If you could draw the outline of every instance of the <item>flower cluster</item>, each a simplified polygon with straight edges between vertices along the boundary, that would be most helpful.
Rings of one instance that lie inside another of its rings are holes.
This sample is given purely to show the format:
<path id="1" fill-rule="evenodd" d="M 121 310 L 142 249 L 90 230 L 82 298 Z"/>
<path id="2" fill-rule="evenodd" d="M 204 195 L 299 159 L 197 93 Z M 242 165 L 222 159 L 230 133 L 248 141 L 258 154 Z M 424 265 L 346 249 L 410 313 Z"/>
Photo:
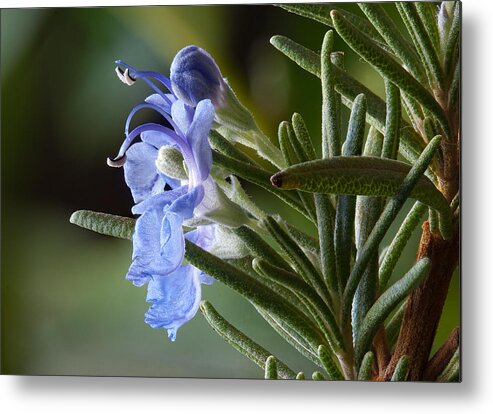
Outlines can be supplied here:
<path id="1" fill-rule="evenodd" d="M 139 71 L 121 61 L 117 61 L 117 74 L 124 83 L 131 85 L 138 79 L 143 79 L 155 92 L 134 108 L 129 114 L 125 129 L 126 137 L 115 159 L 107 159 L 110 166 L 124 167 L 124 176 L 135 203 L 132 212 L 138 215 L 133 240 L 133 260 L 126 277 L 137 286 L 148 284 L 147 301 L 152 304 L 145 316 L 145 321 L 154 328 L 165 328 L 171 341 L 176 338 L 177 329 L 192 318 L 198 310 L 201 297 L 201 283 L 211 284 L 213 279 L 191 265 L 183 263 L 186 239 L 209 251 L 218 243 L 216 234 L 220 233 L 213 212 L 224 208 L 220 191 L 211 176 L 212 152 L 208 139 L 209 132 L 216 116 L 215 105 L 220 105 L 218 96 L 221 91 L 223 79 L 215 62 L 206 52 L 195 46 L 189 46 L 178 53 L 171 66 L 171 80 L 159 73 Z M 160 114 L 165 123 L 147 123 L 130 130 L 130 123 L 135 113 L 145 107 Z M 244 224 L 245 215 L 241 210 L 237 217 L 237 225 Z M 198 54 L 207 58 L 205 62 L 192 58 Z M 191 231 L 184 232 L 184 226 Z M 133 142 L 140 137 L 140 142 Z"/>

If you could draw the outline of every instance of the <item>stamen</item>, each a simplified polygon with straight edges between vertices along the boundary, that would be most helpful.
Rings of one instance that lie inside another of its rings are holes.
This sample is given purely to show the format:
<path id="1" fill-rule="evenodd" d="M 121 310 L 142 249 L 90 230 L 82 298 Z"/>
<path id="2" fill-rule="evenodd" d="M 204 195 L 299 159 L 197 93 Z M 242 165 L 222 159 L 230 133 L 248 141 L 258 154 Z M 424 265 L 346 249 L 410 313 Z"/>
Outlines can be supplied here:
<path id="1" fill-rule="evenodd" d="M 128 135 L 131 121 L 136 112 L 137 112 L 141 109 L 146 108 L 153 109 L 166 119 L 174 129 L 179 136 L 183 137 L 185 136 L 178 126 L 174 121 L 170 115 L 156 105 L 148 103 L 141 103 L 133 108 L 129 114 L 126 121 L 125 128 L 125 134 Z"/>
<path id="2" fill-rule="evenodd" d="M 116 67 L 115 70 L 119 79 L 124 83 L 129 86 L 131 86 L 135 83 L 136 79 L 131 76 L 129 72 L 129 70 L 127 67 L 123 72 L 120 67 Z"/>
<path id="3" fill-rule="evenodd" d="M 118 168 L 122 167 L 125 163 L 127 158 L 125 154 L 122 156 L 117 156 L 117 157 L 113 159 L 109 157 L 107 159 L 107 165 L 114 168 Z"/>

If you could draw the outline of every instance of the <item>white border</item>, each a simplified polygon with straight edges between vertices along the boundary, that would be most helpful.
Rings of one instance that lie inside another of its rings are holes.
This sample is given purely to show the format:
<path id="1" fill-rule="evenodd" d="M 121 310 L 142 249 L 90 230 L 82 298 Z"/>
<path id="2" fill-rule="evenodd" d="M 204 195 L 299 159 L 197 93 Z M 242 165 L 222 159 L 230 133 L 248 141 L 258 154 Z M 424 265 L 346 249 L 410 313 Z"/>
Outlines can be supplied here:
<path id="1" fill-rule="evenodd" d="M 0 377 L 0 407 L 3 413 L 17 412 L 42 414 L 47 413 L 142 413 L 146 412 L 185 413 L 195 411 L 221 413 L 277 412 L 281 410 L 285 413 L 311 413 L 362 412 L 366 414 L 389 412 L 402 414 L 419 412 L 476 413 L 490 412 L 493 405 L 491 380 L 493 373 L 491 350 L 493 326 L 491 320 L 492 310 L 493 276 L 490 263 L 493 231 L 491 218 L 492 212 L 493 166 L 492 100 L 493 94 L 491 78 L 493 63 L 491 52 L 491 41 L 493 37 L 493 2 L 482 0 L 463 0 L 463 114 L 465 142 L 463 146 L 463 308 L 464 358 L 463 383 L 454 385 L 424 384 L 377 384 L 243 381 L 237 380 L 187 380 L 119 378 L 49 377 Z M 37 7 L 178 4 L 178 2 L 152 1 L 34 1 L 10 0 L 1 7 Z M 217 0 L 215 4 L 232 3 Z M 193 1 L 188 3 L 207 4 Z"/>

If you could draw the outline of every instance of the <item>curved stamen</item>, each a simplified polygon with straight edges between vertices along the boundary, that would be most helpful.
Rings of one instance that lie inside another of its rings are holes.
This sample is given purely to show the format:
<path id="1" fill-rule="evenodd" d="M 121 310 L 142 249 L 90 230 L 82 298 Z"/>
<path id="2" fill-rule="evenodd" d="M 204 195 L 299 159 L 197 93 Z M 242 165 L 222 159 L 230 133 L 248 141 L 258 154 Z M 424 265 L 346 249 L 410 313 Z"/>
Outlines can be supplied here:
<path id="1" fill-rule="evenodd" d="M 115 63 L 124 67 L 126 70 L 122 72 L 120 67 L 116 70 L 119 77 L 124 83 L 128 84 L 126 78 L 122 79 L 120 72 L 124 76 L 126 71 L 128 70 L 128 76 L 131 82 L 141 78 L 170 105 L 171 105 L 171 102 L 164 92 L 160 89 L 150 80 L 147 78 L 152 78 L 156 80 L 166 87 L 169 92 L 173 93 L 171 87 L 171 83 L 169 79 L 163 75 L 157 72 L 149 71 L 139 71 L 124 62 L 118 59 Z"/>
<path id="2" fill-rule="evenodd" d="M 108 166 L 115 168 L 119 168 L 123 166 L 125 163 L 127 158 L 125 154 L 121 157 L 117 157 L 113 159 L 109 157 L 108 157 L 106 161 Z"/>
<path id="3" fill-rule="evenodd" d="M 117 66 L 115 69 L 115 73 L 116 72 L 119 79 L 125 84 L 129 86 L 133 85 L 135 83 L 136 79 L 135 79 L 130 75 L 129 70 L 127 67 L 123 72 L 121 68 Z"/>
<path id="4" fill-rule="evenodd" d="M 112 159 L 109 159 L 109 165 L 113 164 L 119 166 L 124 161 L 125 154 L 135 138 L 139 136 L 142 133 L 148 131 L 156 131 L 162 133 L 173 140 L 177 145 L 182 153 L 185 162 L 189 171 L 189 187 L 195 186 L 198 181 L 198 169 L 190 146 L 186 139 L 184 139 L 171 129 L 155 123 L 148 123 L 139 126 L 132 130 L 125 139 L 116 157 Z M 168 142 L 163 142 L 163 145 L 168 145 Z"/>
<path id="5" fill-rule="evenodd" d="M 153 109 L 165 118 L 175 130 L 179 136 L 185 136 L 178 126 L 174 121 L 171 116 L 158 106 L 150 103 L 141 103 L 133 108 L 129 114 L 125 126 L 125 134 L 128 135 L 129 128 L 131 120 L 135 114 L 137 112 L 141 109 L 146 108 Z"/>

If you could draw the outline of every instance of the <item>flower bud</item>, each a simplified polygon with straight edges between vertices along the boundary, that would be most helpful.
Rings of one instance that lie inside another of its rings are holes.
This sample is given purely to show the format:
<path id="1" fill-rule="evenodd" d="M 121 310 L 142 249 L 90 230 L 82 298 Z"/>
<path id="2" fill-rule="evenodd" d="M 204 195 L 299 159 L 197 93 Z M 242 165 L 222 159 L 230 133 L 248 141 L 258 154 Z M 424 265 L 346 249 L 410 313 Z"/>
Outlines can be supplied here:
<path id="1" fill-rule="evenodd" d="M 159 150 L 157 158 L 155 162 L 157 169 L 168 177 L 176 179 L 183 180 L 188 178 L 186 167 L 182 154 L 179 150 L 172 146 L 162 146 Z"/>
<path id="2" fill-rule="evenodd" d="M 193 108 L 203 99 L 210 99 L 214 106 L 216 114 L 216 121 L 220 124 L 237 131 L 250 131 L 256 129 L 256 124 L 252 115 L 240 102 L 230 86 L 223 77 L 218 66 L 210 54 L 201 48 L 191 45 L 180 50 L 175 57 L 171 65 L 170 74 L 171 85 L 175 95 Z"/>
<path id="3" fill-rule="evenodd" d="M 210 99 L 215 106 L 220 106 L 222 102 L 222 90 L 224 87 L 224 81 L 218 66 L 212 57 L 204 50 L 194 45 L 190 45 L 180 50 L 176 55 L 171 65 L 170 76 L 173 92 L 181 99 L 190 106 L 195 107 L 201 100 Z"/>

